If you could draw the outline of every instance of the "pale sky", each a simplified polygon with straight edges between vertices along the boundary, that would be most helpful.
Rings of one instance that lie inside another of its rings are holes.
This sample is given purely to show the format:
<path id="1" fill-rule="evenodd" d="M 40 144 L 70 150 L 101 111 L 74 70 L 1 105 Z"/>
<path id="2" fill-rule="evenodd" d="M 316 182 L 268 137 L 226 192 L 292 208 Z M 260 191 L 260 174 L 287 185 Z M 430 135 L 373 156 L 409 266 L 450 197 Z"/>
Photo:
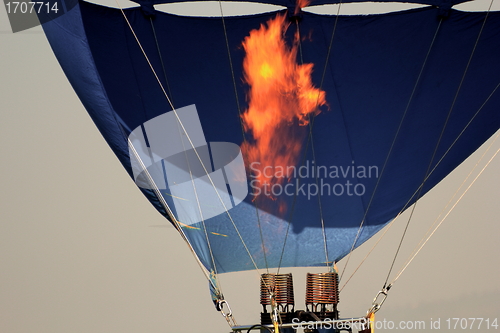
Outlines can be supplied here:
<path id="1" fill-rule="evenodd" d="M 0 332 L 17 333 L 208 332 L 229 332 L 229 326 L 212 305 L 207 282 L 188 249 L 176 231 L 150 204 L 138 190 L 93 124 L 61 70 L 40 27 L 12 34 L 4 7 L 0 7 L 0 171 L 3 181 L 0 192 Z M 384 306 L 377 315 L 377 319 L 396 322 L 424 320 L 430 333 L 429 322 L 440 318 L 443 332 L 447 318 L 500 318 L 500 222 L 500 176 L 500 159 L 498 155 L 475 183 L 426 246 L 393 287 Z M 339 309 L 342 317 L 362 316 L 370 306 L 373 298 L 382 286 L 406 220 L 402 218 L 394 226 L 341 294 Z M 395 268 L 398 270 L 485 150 L 484 146 L 420 201 Z M 258 274 L 253 271 L 221 275 L 222 288 L 239 324 L 257 324 L 260 312 Z M 319 269 L 294 269 L 296 309 L 303 309 L 303 291 L 306 272 Z M 344 282 L 372 246 L 371 240 L 355 252 L 347 269 Z M 496 140 L 478 169 L 500 148 L 500 140 Z M 470 332 L 492 332 L 484 329 Z"/>

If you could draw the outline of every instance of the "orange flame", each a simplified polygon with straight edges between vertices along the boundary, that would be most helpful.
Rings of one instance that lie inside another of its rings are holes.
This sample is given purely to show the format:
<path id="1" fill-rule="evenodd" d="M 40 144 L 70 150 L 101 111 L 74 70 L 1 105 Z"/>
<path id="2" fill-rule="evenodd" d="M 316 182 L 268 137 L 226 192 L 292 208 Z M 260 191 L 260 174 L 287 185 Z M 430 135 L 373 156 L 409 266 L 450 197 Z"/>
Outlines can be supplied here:
<path id="1" fill-rule="evenodd" d="M 309 5 L 310 3 L 310 1 L 308 0 L 297 0 L 297 6 L 295 14 L 297 14 L 298 11 L 303 8 Z"/>
<path id="2" fill-rule="evenodd" d="M 245 38 L 243 45 L 246 55 L 243 65 L 245 82 L 250 86 L 248 94 L 249 106 L 242 116 L 245 131 L 251 135 L 253 140 L 244 143 L 242 149 L 246 158 L 254 172 L 253 177 L 259 187 L 270 186 L 281 183 L 290 176 L 287 166 L 297 166 L 302 148 L 302 144 L 306 136 L 309 117 L 320 112 L 318 107 L 326 104 L 325 97 L 325 92 L 314 87 L 311 78 L 313 64 L 297 64 L 298 40 L 298 35 L 293 46 L 289 47 L 283 37 L 288 27 L 285 15 L 279 15 L 256 30 L 252 30 L 249 36 Z"/>

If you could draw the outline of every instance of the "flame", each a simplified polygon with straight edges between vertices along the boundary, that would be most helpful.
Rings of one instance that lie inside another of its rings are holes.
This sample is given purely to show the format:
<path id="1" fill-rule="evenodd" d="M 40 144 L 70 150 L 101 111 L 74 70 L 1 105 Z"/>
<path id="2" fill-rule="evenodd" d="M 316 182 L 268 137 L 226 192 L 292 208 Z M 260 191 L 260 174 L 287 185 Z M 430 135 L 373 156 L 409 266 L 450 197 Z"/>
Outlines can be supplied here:
<path id="1" fill-rule="evenodd" d="M 308 0 L 297 0 L 296 4 L 296 8 L 295 13 L 296 14 L 303 8 L 307 6 L 312 2 Z"/>
<path id="2" fill-rule="evenodd" d="M 264 187 L 283 183 L 290 175 L 286 167 L 298 165 L 303 142 L 308 132 L 304 126 L 308 125 L 310 116 L 319 114 L 319 106 L 326 105 L 325 92 L 314 87 L 311 78 L 314 64 L 298 64 L 297 59 L 299 35 L 295 36 L 295 42 L 292 46 L 288 46 L 283 37 L 289 25 L 284 15 L 279 15 L 256 30 L 252 30 L 249 36 L 245 38 L 243 45 L 246 55 L 244 61 L 244 80 L 250 87 L 247 95 L 249 106 L 242 116 L 245 132 L 251 135 L 252 140 L 243 143 L 242 150 L 246 159 L 254 172 L 253 176 L 258 186 L 264 190 Z M 284 207 L 279 207 L 280 212 Z"/>

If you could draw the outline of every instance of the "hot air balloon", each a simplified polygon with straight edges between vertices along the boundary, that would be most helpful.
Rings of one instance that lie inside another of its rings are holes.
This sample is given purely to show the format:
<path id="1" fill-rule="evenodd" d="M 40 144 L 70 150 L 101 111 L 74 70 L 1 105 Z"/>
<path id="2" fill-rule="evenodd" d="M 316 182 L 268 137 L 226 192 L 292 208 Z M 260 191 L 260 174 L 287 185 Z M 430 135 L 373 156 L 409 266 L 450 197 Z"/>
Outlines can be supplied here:
<path id="1" fill-rule="evenodd" d="M 499 93 L 500 19 L 497 12 L 465 13 L 450 8 L 461 1 L 414 1 L 431 6 L 397 13 L 368 16 L 319 15 L 305 11 L 304 6 L 336 3 L 321 1 L 306 3 L 267 1 L 286 9 L 266 14 L 219 18 L 188 18 L 156 11 L 153 5 L 169 1 L 138 1 L 141 7 L 119 10 L 85 2 L 67 3 L 64 15 L 42 17 L 43 29 L 67 77 L 98 128 L 134 182 L 153 206 L 175 226 L 205 273 L 216 308 L 223 313 L 235 332 L 252 328 L 280 331 L 289 329 L 293 320 L 338 321 L 338 274 L 335 265 L 425 195 L 500 128 Z M 218 283 L 218 274 L 257 269 L 261 273 L 262 321 L 255 325 L 235 325 Z M 306 310 L 294 311 L 292 276 L 283 273 L 287 267 L 322 266 L 326 272 L 308 275 Z M 365 318 L 378 310 L 393 284 L 387 283 L 381 290 Z"/>

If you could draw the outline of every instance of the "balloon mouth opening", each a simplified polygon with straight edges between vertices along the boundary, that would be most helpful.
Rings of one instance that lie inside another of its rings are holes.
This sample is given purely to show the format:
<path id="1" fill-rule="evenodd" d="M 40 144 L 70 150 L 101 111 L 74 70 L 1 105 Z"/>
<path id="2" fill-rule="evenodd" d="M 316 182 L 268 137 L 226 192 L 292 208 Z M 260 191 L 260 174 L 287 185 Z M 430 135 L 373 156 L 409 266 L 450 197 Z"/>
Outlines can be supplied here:
<path id="1" fill-rule="evenodd" d="M 277 5 L 258 2 L 242 1 L 183 1 L 153 5 L 156 11 L 163 12 L 180 16 L 201 17 L 228 17 L 254 15 L 276 12 L 286 9 L 286 7 Z M 312 4 L 302 9 L 305 12 L 322 15 L 338 15 L 347 16 L 383 14 L 427 7 L 428 5 L 406 2 L 359 2 L 336 4 L 332 4 L 314 5 L 314 0 Z M 484 0 L 466 2 L 453 6 L 453 9 L 468 12 L 481 12 L 488 11 L 490 1 Z M 129 0 L 84 0 L 88 2 L 113 8 L 133 8 L 140 7 L 139 3 Z M 495 2 L 489 11 L 500 11 L 500 3 Z M 479 6 L 476 2 L 481 2 Z"/>

